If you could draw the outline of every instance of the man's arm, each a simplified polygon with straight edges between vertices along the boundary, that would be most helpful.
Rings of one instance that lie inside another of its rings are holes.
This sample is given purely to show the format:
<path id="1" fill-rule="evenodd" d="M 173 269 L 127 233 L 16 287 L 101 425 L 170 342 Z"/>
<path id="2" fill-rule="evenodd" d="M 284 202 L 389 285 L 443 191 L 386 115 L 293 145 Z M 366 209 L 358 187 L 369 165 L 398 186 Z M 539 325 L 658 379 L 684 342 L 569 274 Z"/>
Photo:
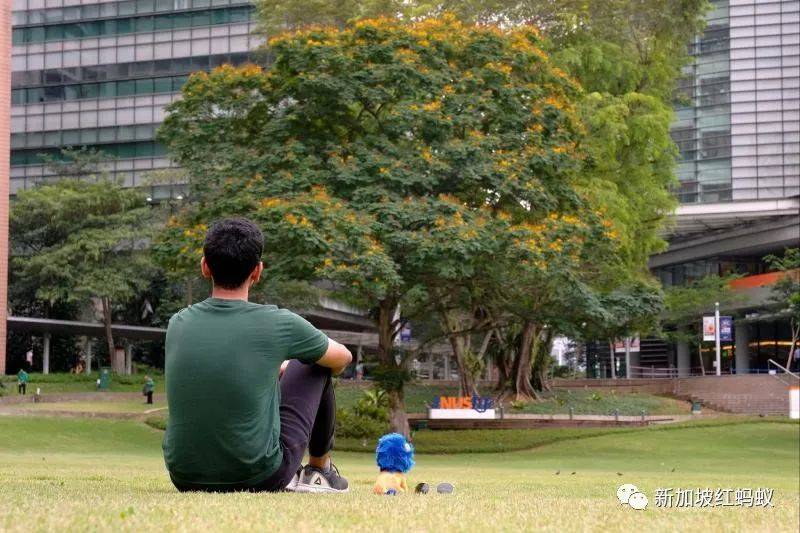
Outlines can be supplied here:
<path id="1" fill-rule="evenodd" d="M 329 338 L 326 353 L 315 363 L 324 367 L 330 368 L 333 374 L 336 375 L 342 372 L 352 361 L 352 354 L 345 346 Z"/>

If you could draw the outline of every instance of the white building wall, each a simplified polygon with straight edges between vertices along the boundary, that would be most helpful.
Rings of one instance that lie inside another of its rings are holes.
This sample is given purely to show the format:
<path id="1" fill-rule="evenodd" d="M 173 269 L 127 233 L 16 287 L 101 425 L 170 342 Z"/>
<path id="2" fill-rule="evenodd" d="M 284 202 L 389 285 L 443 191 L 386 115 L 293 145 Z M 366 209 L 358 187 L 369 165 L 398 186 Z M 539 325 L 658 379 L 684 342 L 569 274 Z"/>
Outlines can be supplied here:
<path id="1" fill-rule="evenodd" d="M 800 1 L 729 0 L 730 31 L 731 135 L 732 200 L 782 198 L 800 194 Z"/>

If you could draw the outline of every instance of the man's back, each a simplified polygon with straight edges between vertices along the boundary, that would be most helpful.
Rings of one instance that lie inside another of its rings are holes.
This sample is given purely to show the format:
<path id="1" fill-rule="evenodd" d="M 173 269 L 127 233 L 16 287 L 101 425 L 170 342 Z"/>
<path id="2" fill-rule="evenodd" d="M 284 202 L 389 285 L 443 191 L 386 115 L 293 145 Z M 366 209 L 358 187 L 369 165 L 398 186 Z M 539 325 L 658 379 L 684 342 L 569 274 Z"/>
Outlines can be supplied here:
<path id="1" fill-rule="evenodd" d="M 278 376 L 280 364 L 289 357 L 314 363 L 326 350 L 328 338 L 299 316 L 285 310 L 238 300 L 210 298 L 178 313 L 170 320 L 166 344 L 166 383 L 169 408 L 169 422 L 163 445 L 166 463 L 172 478 L 186 485 L 256 484 L 270 475 L 281 462 Z"/>

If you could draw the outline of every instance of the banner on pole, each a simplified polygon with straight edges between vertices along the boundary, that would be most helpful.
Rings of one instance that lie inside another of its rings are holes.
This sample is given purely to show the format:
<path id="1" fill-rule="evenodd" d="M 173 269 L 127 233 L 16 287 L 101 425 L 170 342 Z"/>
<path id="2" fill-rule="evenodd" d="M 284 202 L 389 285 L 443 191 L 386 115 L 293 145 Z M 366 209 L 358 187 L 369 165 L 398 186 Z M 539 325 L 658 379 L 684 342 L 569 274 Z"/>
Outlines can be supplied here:
<path id="1" fill-rule="evenodd" d="M 716 341 L 716 333 L 715 316 L 704 316 L 702 324 L 703 337 L 703 341 Z"/>
<path id="2" fill-rule="evenodd" d="M 640 346 L 641 344 L 639 336 L 630 338 L 630 353 L 640 352 Z M 614 343 L 614 349 L 615 353 L 625 353 L 625 339 L 617 339 Z"/>
<path id="3" fill-rule="evenodd" d="M 731 342 L 734 340 L 733 331 L 733 317 L 729 316 L 720 316 L 719 327 L 720 341 L 725 342 Z"/>

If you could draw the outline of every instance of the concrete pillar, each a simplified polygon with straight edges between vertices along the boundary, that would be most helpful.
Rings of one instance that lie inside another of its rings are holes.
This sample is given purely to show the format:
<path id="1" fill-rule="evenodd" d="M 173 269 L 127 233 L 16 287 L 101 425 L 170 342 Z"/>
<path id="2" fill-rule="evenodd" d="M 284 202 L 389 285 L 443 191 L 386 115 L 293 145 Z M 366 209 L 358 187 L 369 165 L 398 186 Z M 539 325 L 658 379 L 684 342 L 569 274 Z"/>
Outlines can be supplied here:
<path id="1" fill-rule="evenodd" d="M 749 352 L 750 330 L 749 325 L 741 323 L 736 323 L 734 335 L 735 335 L 735 370 L 736 374 L 744 374 L 749 373 L 750 366 L 749 361 Z"/>
<path id="2" fill-rule="evenodd" d="M 9 185 L 10 152 L 11 64 L 12 1 L 0 2 L 0 376 L 5 374 L 6 367 L 7 307 L 8 259 Z"/>
<path id="3" fill-rule="evenodd" d="M 449 381 L 450 377 L 450 358 L 449 354 L 445 354 L 444 357 L 444 379 Z"/>
<path id="4" fill-rule="evenodd" d="M 85 372 L 87 375 L 91 374 L 92 352 L 92 340 L 87 338 L 86 340 L 85 361 L 86 365 L 85 368 Z"/>
<path id="5" fill-rule="evenodd" d="M 45 333 L 43 339 L 43 363 L 42 370 L 43 374 L 49 374 L 50 352 L 51 341 L 51 337 L 50 333 Z"/>
<path id="6" fill-rule="evenodd" d="M 131 343 L 127 343 L 125 347 L 125 358 L 124 363 L 125 375 L 132 375 L 132 350 L 133 346 Z"/>
<path id="7" fill-rule="evenodd" d="M 684 340 L 681 340 L 677 342 L 676 348 L 678 377 L 689 377 L 691 370 L 691 359 L 690 350 L 688 342 Z"/>
<path id="8" fill-rule="evenodd" d="M 433 353 L 430 353 L 428 356 L 429 374 L 428 378 L 429 380 L 433 380 L 434 378 L 435 364 L 435 357 Z"/>

